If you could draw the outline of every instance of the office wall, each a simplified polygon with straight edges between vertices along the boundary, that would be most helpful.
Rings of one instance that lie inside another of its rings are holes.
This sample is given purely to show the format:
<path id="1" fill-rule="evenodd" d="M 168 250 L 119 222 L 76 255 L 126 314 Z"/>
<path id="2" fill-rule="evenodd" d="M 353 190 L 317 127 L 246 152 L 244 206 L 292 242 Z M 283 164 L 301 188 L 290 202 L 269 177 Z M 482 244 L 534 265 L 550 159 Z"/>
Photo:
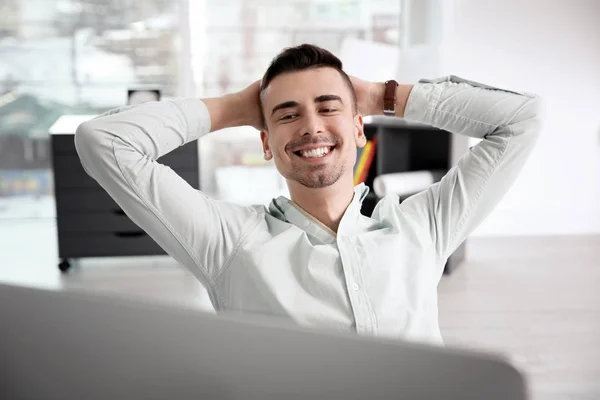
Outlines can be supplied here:
<path id="1" fill-rule="evenodd" d="M 501 235 L 543 235 L 600 233 L 600 23 L 600 2 L 593 0 L 527 0 L 456 0 L 445 3 L 448 14 L 444 19 L 450 24 L 444 32 L 440 69 L 443 74 L 453 74 L 495 85 L 539 93 L 546 100 L 547 112 L 544 130 L 537 147 L 514 186 L 491 216 L 475 231 L 474 236 Z"/>

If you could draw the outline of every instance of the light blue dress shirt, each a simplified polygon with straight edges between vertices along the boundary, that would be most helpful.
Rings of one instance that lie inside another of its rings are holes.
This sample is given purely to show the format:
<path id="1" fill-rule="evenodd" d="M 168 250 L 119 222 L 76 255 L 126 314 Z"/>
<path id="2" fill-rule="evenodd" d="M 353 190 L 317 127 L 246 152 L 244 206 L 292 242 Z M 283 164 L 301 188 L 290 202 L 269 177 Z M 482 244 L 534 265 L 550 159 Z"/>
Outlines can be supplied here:
<path id="1" fill-rule="evenodd" d="M 480 139 L 438 183 L 400 203 L 396 195 L 388 195 L 378 203 L 371 217 L 360 214 L 361 203 L 369 190 L 363 183 L 355 187 L 354 198 L 342 217 L 337 235 L 283 197 L 275 198 L 270 205 L 243 206 L 211 198 L 190 186 L 172 170 L 154 160 L 178 147 L 210 132 L 211 120 L 205 104 L 200 99 L 177 99 L 118 108 L 79 126 L 75 136 L 75 144 L 84 168 L 114 199 L 132 220 L 143 229 L 175 259 L 193 273 L 204 285 L 217 312 L 246 313 L 277 318 L 311 327 L 442 344 L 438 321 L 437 288 L 447 258 L 489 214 L 512 185 L 533 149 L 541 130 L 543 103 L 537 95 L 498 88 L 452 76 L 432 80 L 422 79 L 412 88 L 405 111 L 405 119 L 434 126 L 458 134 Z"/>

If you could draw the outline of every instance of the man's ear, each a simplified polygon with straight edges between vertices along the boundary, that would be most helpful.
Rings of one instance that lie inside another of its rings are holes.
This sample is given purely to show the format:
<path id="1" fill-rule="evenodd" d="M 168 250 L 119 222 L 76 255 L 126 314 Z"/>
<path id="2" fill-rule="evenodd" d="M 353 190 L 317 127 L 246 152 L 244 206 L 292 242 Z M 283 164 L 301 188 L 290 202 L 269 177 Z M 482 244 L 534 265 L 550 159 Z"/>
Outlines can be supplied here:
<path id="1" fill-rule="evenodd" d="M 273 155 L 270 146 L 268 138 L 268 132 L 265 130 L 260 130 L 260 135 L 263 147 L 264 158 L 268 161 L 272 159 Z"/>
<path id="2" fill-rule="evenodd" d="M 362 114 L 358 113 L 354 116 L 355 130 L 355 139 L 357 146 L 361 148 L 365 146 L 367 142 L 367 140 L 364 131 L 364 126 Z"/>

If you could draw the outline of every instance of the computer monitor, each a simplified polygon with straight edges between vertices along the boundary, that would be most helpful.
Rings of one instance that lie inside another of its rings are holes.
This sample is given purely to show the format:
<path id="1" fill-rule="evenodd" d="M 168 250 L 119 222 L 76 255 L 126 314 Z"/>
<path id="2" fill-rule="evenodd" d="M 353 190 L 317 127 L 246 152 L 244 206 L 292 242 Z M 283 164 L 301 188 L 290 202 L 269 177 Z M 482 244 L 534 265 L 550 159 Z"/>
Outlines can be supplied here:
<path id="1" fill-rule="evenodd" d="M 105 296 L 0 285 L 0 399 L 82 400 L 104 399 L 316 399 L 340 400 L 369 399 L 439 400 L 518 400 L 527 398 L 525 380 L 515 368 L 498 356 L 408 342 L 309 329 L 276 322 L 256 321 L 251 318 L 215 315 L 168 305 L 145 303 Z"/>

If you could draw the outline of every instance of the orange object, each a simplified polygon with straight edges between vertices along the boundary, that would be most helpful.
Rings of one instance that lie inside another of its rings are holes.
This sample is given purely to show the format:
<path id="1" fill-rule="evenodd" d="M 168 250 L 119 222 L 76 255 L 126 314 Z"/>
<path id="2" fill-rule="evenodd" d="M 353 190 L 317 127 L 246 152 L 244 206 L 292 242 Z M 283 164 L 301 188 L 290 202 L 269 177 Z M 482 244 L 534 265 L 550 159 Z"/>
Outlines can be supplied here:
<path id="1" fill-rule="evenodd" d="M 376 150 L 377 136 L 375 136 L 373 140 L 369 140 L 365 146 L 361 154 L 358 165 L 355 171 L 354 178 L 354 186 L 366 181 L 369 172 L 373 161 Z"/>

